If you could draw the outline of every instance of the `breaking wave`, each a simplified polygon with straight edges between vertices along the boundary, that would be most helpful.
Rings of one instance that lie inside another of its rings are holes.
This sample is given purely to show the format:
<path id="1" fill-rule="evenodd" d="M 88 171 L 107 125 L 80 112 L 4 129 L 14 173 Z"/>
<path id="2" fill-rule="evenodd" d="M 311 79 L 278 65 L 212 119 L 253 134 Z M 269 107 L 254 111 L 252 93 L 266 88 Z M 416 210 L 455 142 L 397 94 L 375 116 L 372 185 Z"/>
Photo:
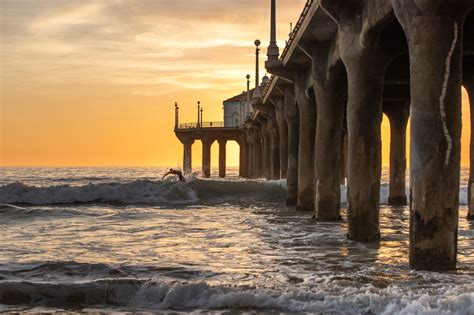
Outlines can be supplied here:
<path id="1" fill-rule="evenodd" d="M 241 181 L 192 179 L 186 183 L 172 180 L 159 181 L 139 180 L 128 183 L 110 183 L 90 184 L 82 186 L 59 185 L 44 187 L 31 186 L 20 182 L 0 186 L 0 204 L 52 205 L 60 204 L 105 203 L 136 204 L 188 204 L 200 201 L 213 202 L 222 202 L 234 200 L 258 198 L 267 201 L 283 201 L 286 193 L 286 180 L 272 181 Z M 380 204 L 388 204 L 389 188 L 388 183 L 382 183 L 380 193 Z M 460 186 L 459 201 L 461 205 L 467 205 L 468 197 L 467 186 Z M 347 204 L 347 186 L 341 186 L 341 204 Z M 407 197 L 410 190 L 407 188 Z"/>
<path id="2" fill-rule="evenodd" d="M 34 307 L 42 306 L 51 307 L 81 308 L 107 305 L 118 308 L 186 311 L 187 310 L 248 310 L 327 313 L 336 314 L 472 314 L 474 310 L 474 295 L 467 284 L 429 290 L 416 289 L 410 290 L 395 285 L 375 290 L 371 285 L 363 285 L 357 288 L 340 286 L 336 280 L 329 282 L 317 291 L 309 291 L 293 289 L 284 292 L 280 291 L 251 288 L 244 288 L 221 286 L 212 286 L 204 282 L 192 283 L 164 283 L 151 280 L 129 279 L 104 279 L 78 283 L 6 282 L 0 283 L 0 299 L 4 305 L 10 305 Z"/>
<path id="3" fill-rule="evenodd" d="M 283 181 L 268 182 L 250 181 L 220 181 L 193 179 L 188 182 L 182 182 L 171 180 L 160 181 L 138 180 L 128 183 L 109 183 L 91 184 L 80 186 L 63 185 L 44 187 L 31 186 L 18 182 L 6 185 L 0 187 L 0 203 L 7 204 L 49 205 L 59 204 L 106 203 L 135 204 L 188 204 L 200 201 L 217 202 L 235 199 L 259 197 L 267 199 L 284 198 L 285 190 Z"/>

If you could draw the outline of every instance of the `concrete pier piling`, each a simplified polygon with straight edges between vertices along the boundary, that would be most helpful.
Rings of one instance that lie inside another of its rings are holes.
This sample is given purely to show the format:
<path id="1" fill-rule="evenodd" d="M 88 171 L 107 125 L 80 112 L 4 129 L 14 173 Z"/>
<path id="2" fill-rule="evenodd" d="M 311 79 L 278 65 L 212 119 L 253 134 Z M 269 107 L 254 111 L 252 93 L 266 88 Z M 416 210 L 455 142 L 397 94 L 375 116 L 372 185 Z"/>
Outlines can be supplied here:
<path id="1" fill-rule="evenodd" d="M 380 239 L 379 214 L 381 171 L 381 125 L 383 112 L 389 117 L 391 134 L 390 145 L 390 181 L 389 204 L 400 206 L 410 203 L 410 231 L 409 262 L 411 268 L 426 270 L 451 270 L 456 268 L 457 238 L 459 203 L 461 115 L 461 82 L 468 91 L 472 109 L 474 101 L 474 0 L 439 0 L 435 1 L 405 0 L 350 1 L 334 0 L 308 1 L 280 56 L 276 38 L 276 0 L 271 0 L 271 33 L 266 65 L 267 71 L 273 75 L 269 81 L 266 76 L 262 85 L 256 87 L 251 104 L 252 110 L 241 125 L 234 129 L 226 140 L 240 141 L 242 176 L 271 179 L 287 178 L 287 204 L 301 210 L 315 211 L 317 220 L 332 221 L 340 219 L 341 186 L 347 177 L 348 201 L 347 206 L 348 238 L 360 242 L 375 242 Z M 191 171 L 191 147 L 194 140 L 203 140 L 203 175 L 209 177 L 210 155 L 210 142 L 224 138 L 204 136 L 212 132 L 203 130 L 203 122 L 194 130 L 185 133 L 178 124 L 178 105 L 175 105 L 175 131 L 184 146 L 184 172 Z M 474 220 L 474 142 L 471 137 L 471 168 L 468 190 L 469 208 L 468 219 Z M 406 192 L 406 131 L 410 115 L 410 196 Z M 474 109 L 470 120 L 474 123 Z"/>
<path id="2" fill-rule="evenodd" d="M 314 165 L 316 121 L 316 105 L 314 99 L 308 92 L 310 90 L 309 79 L 307 72 L 297 75 L 295 82 L 295 97 L 299 112 L 299 130 L 300 138 L 299 136 L 298 171 L 298 186 L 297 209 L 301 211 L 314 211 L 314 194 L 315 174 Z"/>
<path id="3" fill-rule="evenodd" d="M 289 206 L 297 206 L 298 190 L 298 175 L 299 153 L 299 141 L 300 137 L 299 128 L 299 112 L 296 104 L 294 87 L 288 85 L 285 89 L 285 101 L 284 99 L 285 116 L 287 121 L 288 131 L 288 157 L 287 180 L 287 197 L 286 204 Z"/>
<path id="4" fill-rule="evenodd" d="M 390 122 L 390 168 L 389 191 L 388 204 L 395 206 L 403 206 L 407 204 L 406 189 L 406 131 L 409 114 L 409 100 L 404 100 L 396 102 L 384 102 L 383 107 L 384 112 L 387 116 Z"/>
<path id="5" fill-rule="evenodd" d="M 342 151 L 344 110 L 346 100 L 344 91 L 348 89 L 342 64 L 331 67 L 325 62 L 332 52 L 332 47 L 322 42 L 319 47 L 314 49 L 313 67 L 314 77 L 314 91 L 316 99 L 317 111 L 315 149 L 315 202 L 316 219 L 319 221 L 334 221 L 341 220 L 340 209 L 341 194 L 340 193 L 341 169 L 343 166 L 344 156 Z"/>
<path id="6" fill-rule="evenodd" d="M 459 191 L 460 167 L 461 101 L 460 95 L 462 78 L 462 40 L 465 2 L 440 1 L 425 2 L 417 11 L 410 10 L 406 1 L 393 1 L 395 12 L 407 35 L 410 57 L 411 93 L 411 149 L 410 164 L 411 184 L 410 251 L 409 259 L 413 269 L 448 270 L 456 268 Z"/>
<path id="7" fill-rule="evenodd" d="M 279 147 L 280 169 L 280 179 L 287 179 L 288 161 L 288 125 L 285 117 L 284 106 L 285 101 L 283 96 L 277 100 L 275 114 L 278 127 L 279 141 Z"/>
<path id="8" fill-rule="evenodd" d="M 226 148 L 227 140 L 224 140 L 220 139 L 219 141 L 218 139 L 219 149 L 219 177 L 224 178 L 225 178 L 226 174 Z"/>
<path id="9" fill-rule="evenodd" d="M 202 142 L 202 151 L 203 149 L 202 156 L 202 171 L 203 177 L 208 178 L 210 178 L 211 172 L 211 149 L 212 143 L 215 141 L 208 139 L 203 139 Z"/>
<path id="10" fill-rule="evenodd" d="M 339 53 L 347 71 L 348 89 L 347 117 L 349 162 L 348 185 L 348 238 L 358 241 L 375 241 L 380 238 L 379 219 L 380 184 L 381 172 L 381 134 L 382 106 L 385 72 L 390 60 L 382 50 L 377 40 L 378 36 L 365 37 L 364 28 L 361 20 L 356 17 L 357 11 L 348 8 L 342 15 L 339 31 Z"/>
<path id="11" fill-rule="evenodd" d="M 187 175 L 191 174 L 192 170 L 192 146 L 195 141 L 191 139 L 192 140 L 187 139 L 183 144 L 184 149 L 183 166 L 184 174 Z"/>
<path id="12" fill-rule="evenodd" d="M 267 125 L 270 141 L 270 179 L 275 180 L 280 179 L 280 144 L 279 133 L 276 118 L 276 112 L 274 108 L 268 108 L 268 118 Z"/>

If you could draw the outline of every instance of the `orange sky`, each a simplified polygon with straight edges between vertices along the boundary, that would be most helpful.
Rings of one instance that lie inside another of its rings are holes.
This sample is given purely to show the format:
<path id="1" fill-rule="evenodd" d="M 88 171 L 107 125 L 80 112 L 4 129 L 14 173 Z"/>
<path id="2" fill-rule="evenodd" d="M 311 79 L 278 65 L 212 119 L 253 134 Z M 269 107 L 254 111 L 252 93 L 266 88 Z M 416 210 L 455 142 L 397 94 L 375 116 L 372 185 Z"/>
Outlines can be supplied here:
<path id="1" fill-rule="evenodd" d="M 174 102 L 179 101 L 181 122 L 195 121 L 195 103 L 200 100 L 204 108 L 204 120 L 222 121 L 222 101 L 245 89 L 245 75 L 254 73 L 253 40 L 258 37 L 267 47 L 268 29 L 269 1 L 240 0 L 236 1 L 208 0 L 191 1 L 183 0 L 131 0 L 1 0 L 0 5 L 0 103 L 0 166 L 151 166 L 158 165 L 181 166 L 182 146 L 173 134 Z M 305 0 L 278 0 L 279 39 L 281 48 L 288 35 L 290 22 L 296 22 Z M 468 163 L 468 111 L 464 109 L 463 164 Z M 228 165 L 238 165 L 238 146 L 231 143 L 228 152 Z M 388 131 L 383 134 L 384 164 L 388 162 Z M 193 150 L 195 167 L 200 165 L 200 144 L 196 143 Z M 212 162 L 217 163 L 217 145 L 213 145 Z M 468 107 L 467 96 L 463 94 L 463 109 Z M 388 124 L 384 123 L 384 130 L 388 130 Z"/>

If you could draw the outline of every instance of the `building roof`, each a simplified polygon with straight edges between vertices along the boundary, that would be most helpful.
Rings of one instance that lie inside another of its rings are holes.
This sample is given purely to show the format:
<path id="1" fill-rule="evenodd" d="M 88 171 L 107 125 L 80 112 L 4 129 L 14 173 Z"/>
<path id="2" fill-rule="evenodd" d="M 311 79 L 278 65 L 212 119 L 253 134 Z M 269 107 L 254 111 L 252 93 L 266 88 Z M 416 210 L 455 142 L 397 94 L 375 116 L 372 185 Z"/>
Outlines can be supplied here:
<path id="1" fill-rule="evenodd" d="M 224 103 L 231 103 L 240 102 L 244 99 L 246 99 L 246 91 L 243 92 L 228 99 L 223 102 Z M 250 95 L 250 100 L 252 97 L 253 93 L 255 89 L 252 89 L 249 91 Z"/>

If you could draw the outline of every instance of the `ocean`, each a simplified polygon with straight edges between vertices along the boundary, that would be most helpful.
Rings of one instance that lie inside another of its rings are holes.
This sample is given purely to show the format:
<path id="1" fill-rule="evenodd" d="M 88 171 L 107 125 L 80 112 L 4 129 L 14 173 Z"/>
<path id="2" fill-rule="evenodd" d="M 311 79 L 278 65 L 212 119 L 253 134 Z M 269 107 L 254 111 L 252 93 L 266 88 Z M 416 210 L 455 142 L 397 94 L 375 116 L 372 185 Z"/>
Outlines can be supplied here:
<path id="1" fill-rule="evenodd" d="M 314 222 L 313 213 L 299 212 L 284 205 L 286 181 L 243 180 L 238 178 L 237 169 L 231 168 L 227 179 L 203 179 L 193 176 L 184 184 L 172 177 L 160 180 L 167 168 L 0 168 L 0 312 L 52 312 L 61 311 L 84 312 L 210 312 L 218 314 L 248 313 L 383 314 L 474 314 L 474 223 L 467 222 L 466 189 L 468 170 L 463 169 L 461 179 L 458 255 L 458 270 L 444 273 L 412 271 L 408 268 L 409 208 L 386 206 L 388 191 L 386 168 L 382 178 L 380 219 L 382 239 L 379 243 L 368 244 L 352 242 L 345 237 L 347 225 L 343 208 L 343 222 L 333 223 Z M 343 186 L 343 207 L 346 200 Z"/>

